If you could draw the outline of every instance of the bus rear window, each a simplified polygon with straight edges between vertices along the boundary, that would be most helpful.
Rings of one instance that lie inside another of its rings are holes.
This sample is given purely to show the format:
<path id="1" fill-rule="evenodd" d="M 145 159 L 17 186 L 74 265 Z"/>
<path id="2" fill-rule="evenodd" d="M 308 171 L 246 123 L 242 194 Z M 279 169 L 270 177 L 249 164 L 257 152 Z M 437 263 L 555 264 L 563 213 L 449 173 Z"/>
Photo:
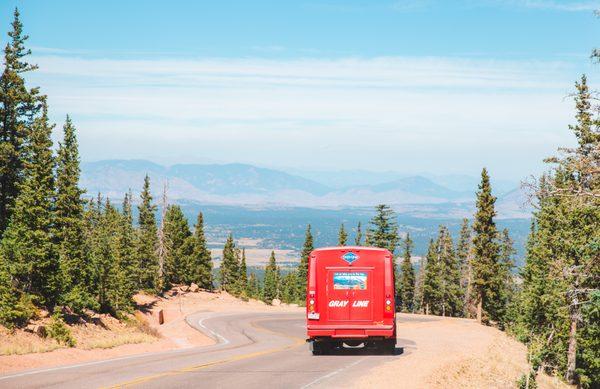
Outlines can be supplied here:
<path id="1" fill-rule="evenodd" d="M 367 273 L 363 272 L 335 272 L 333 276 L 333 286 L 334 290 L 367 290 Z"/>

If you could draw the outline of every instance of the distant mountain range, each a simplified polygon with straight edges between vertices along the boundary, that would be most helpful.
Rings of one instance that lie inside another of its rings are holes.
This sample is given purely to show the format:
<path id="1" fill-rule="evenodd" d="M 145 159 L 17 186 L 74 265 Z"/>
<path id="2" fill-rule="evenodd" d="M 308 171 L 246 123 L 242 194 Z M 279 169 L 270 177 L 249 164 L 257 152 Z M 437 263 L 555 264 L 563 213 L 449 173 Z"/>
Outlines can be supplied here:
<path id="1" fill-rule="evenodd" d="M 296 172 L 295 174 L 243 164 L 180 164 L 167 167 L 146 160 L 102 160 L 104 161 L 82 163 L 82 184 L 90 196 L 99 192 L 114 199 L 122 198 L 123 194 L 131 189 L 135 195 L 140 192 L 144 175 L 150 175 L 153 191 L 157 198 L 164 184 L 168 182 L 168 195 L 171 200 L 193 200 L 204 204 L 271 207 L 275 206 L 316 207 L 335 208 L 372 206 L 379 203 L 389 204 L 406 213 L 424 214 L 433 212 L 437 217 L 441 211 L 447 216 L 472 215 L 478 179 L 470 176 L 403 176 L 393 173 L 371 173 L 357 170 L 354 180 L 351 171 L 340 172 L 338 178 L 334 172 L 306 173 Z M 516 184 L 511 188 L 506 182 L 500 182 L 497 205 L 501 218 L 529 218 L 530 210 L 523 206 L 526 198 Z"/>

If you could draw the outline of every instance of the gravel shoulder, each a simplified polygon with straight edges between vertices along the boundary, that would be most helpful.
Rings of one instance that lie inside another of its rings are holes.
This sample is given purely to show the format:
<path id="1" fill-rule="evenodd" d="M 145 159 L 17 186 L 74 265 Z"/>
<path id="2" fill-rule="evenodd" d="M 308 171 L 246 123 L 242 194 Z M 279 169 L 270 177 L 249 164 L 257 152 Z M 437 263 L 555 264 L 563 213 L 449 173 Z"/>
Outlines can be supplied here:
<path id="1" fill-rule="evenodd" d="M 400 357 L 376 367 L 365 373 L 353 385 L 357 388 L 373 387 L 432 388 L 514 388 L 518 379 L 528 370 L 526 346 L 497 329 L 477 324 L 476 320 L 405 314 L 400 314 L 398 329 L 398 347 L 404 347 L 404 352 Z M 538 380 L 539 388 L 550 388 L 567 387 L 555 381 L 551 383 L 544 376 Z"/>

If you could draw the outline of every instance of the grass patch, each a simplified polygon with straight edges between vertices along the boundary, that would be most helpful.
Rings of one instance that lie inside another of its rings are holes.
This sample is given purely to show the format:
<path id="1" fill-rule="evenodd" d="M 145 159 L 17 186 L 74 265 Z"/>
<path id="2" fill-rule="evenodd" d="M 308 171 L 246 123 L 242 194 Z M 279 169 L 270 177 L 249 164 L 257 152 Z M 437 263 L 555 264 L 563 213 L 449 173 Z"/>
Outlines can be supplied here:
<path id="1" fill-rule="evenodd" d="M 136 344 L 143 343 L 152 342 L 157 339 L 152 336 L 142 333 L 123 333 L 110 337 L 105 337 L 98 339 L 93 339 L 83 345 L 82 344 L 82 348 L 87 350 L 94 349 L 108 349 L 127 344 Z"/>
<path id="2" fill-rule="evenodd" d="M 0 356 L 9 355 L 20 355 L 34 353 L 43 353 L 53 351 L 64 347 L 59 344 L 54 340 L 50 340 L 38 343 L 29 341 L 24 341 L 21 339 L 3 339 L 0 348 Z"/>

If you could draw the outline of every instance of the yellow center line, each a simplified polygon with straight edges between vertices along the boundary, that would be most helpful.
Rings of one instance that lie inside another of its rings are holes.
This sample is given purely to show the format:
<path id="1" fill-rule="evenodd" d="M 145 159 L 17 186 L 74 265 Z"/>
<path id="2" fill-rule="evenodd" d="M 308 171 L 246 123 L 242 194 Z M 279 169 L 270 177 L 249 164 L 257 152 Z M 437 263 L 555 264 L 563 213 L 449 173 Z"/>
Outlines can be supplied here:
<path id="1" fill-rule="evenodd" d="M 250 322 L 251 326 L 261 331 L 276 334 L 280 336 L 295 340 L 293 344 L 281 347 L 245 354 L 234 356 L 232 357 L 179 369 L 168 371 L 161 373 L 150 375 L 127 381 L 108 387 L 112 389 L 119 388 L 123 388 L 135 386 L 144 383 L 161 378 L 197 371 L 213 366 L 262 356 L 290 349 L 305 343 L 306 340 L 283 334 L 264 328 L 255 326 L 255 322 Z M 265 321 L 271 319 L 264 319 L 258 321 Z"/>

